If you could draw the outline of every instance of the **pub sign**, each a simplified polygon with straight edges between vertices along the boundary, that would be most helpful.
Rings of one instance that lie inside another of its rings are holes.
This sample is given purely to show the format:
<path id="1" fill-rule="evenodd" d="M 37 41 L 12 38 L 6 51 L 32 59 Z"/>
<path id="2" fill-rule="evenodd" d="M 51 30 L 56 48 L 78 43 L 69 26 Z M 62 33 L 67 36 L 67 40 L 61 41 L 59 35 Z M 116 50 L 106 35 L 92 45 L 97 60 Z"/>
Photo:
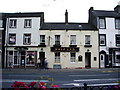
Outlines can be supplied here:
<path id="1" fill-rule="evenodd" d="M 77 47 L 51 47 L 51 52 L 79 52 L 79 48 Z"/>

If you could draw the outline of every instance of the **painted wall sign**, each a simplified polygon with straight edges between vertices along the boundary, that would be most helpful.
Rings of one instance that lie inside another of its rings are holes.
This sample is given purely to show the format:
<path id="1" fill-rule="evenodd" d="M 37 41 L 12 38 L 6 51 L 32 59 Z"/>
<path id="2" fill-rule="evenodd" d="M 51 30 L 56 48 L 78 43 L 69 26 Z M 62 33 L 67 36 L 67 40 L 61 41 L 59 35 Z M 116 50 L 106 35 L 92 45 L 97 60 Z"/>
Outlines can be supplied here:
<path id="1" fill-rule="evenodd" d="M 79 48 L 77 47 L 51 47 L 51 51 L 54 52 L 79 52 Z"/>

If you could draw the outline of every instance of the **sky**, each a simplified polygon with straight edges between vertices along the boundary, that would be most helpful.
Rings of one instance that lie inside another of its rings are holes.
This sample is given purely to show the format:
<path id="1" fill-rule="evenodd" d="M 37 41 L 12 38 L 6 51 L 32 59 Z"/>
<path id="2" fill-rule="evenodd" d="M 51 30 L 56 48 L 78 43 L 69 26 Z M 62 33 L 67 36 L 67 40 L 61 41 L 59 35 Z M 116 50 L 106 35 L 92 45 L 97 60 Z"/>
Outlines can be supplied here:
<path id="1" fill-rule="evenodd" d="M 114 9 L 118 4 L 118 3 L 120 0 L 0 0 L 0 11 L 1 13 L 6 12 L 12 13 L 17 12 L 44 12 L 45 20 L 45 22 L 64 22 L 65 20 L 65 11 L 67 8 L 68 12 L 68 21 L 71 22 L 88 22 L 88 11 L 90 7 L 94 7 L 95 10 L 114 10 Z"/>

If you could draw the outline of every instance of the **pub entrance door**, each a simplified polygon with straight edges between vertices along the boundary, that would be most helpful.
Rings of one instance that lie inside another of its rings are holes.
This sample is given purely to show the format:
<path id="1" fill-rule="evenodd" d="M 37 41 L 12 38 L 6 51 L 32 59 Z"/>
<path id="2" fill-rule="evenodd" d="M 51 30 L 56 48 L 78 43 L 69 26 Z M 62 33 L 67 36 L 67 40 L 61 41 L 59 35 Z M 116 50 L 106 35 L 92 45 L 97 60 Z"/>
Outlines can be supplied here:
<path id="1" fill-rule="evenodd" d="M 90 52 L 86 52 L 85 55 L 85 68 L 91 68 L 91 53 Z"/>

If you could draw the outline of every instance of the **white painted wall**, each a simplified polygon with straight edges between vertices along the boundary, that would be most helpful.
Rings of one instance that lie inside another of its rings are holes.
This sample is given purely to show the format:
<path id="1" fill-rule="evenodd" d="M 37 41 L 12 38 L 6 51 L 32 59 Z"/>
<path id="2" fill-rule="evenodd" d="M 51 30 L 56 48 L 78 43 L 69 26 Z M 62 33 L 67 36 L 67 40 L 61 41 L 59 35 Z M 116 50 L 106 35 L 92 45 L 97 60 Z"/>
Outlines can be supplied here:
<path id="1" fill-rule="evenodd" d="M 29 46 L 37 46 L 39 44 L 40 40 L 39 34 L 40 22 L 40 17 L 29 17 L 25 18 L 19 17 L 21 18 L 9 18 L 9 20 L 12 19 L 17 19 L 17 28 L 9 28 L 8 26 L 8 36 L 10 32 L 11 33 L 16 33 L 16 42 L 15 46 L 24 46 L 23 43 L 23 35 L 29 33 L 31 34 L 31 45 Z M 24 28 L 24 20 L 27 19 L 32 19 L 32 28 Z"/>
<path id="2" fill-rule="evenodd" d="M 99 29 L 99 34 L 106 34 L 106 46 L 102 46 L 100 47 L 100 51 L 103 50 L 107 52 L 108 52 L 108 48 L 111 47 L 116 47 L 116 42 L 115 35 L 118 34 L 119 34 L 117 29 L 115 29 L 115 18 L 110 18 L 106 17 L 105 20 L 106 18 L 105 22 L 106 20 L 106 29 Z"/>

